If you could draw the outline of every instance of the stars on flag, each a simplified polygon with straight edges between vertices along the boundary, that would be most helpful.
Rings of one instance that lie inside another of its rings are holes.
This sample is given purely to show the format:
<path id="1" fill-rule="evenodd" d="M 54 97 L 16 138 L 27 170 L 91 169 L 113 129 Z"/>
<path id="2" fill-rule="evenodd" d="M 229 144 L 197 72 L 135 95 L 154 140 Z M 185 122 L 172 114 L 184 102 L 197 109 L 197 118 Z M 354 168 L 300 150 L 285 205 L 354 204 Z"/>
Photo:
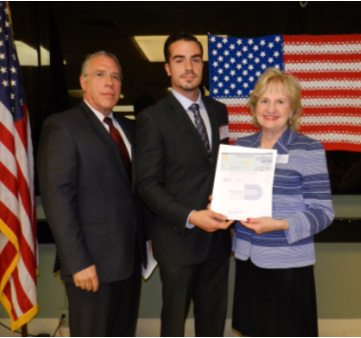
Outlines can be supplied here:
<path id="1" fill-rule="evenodd" d="M 6 45 L 7 47 L 7 42 L 8 38 L 11 33 L 11 28 L 8 20 L 5 20 L 4 24 L 5 34 L 1 34 L 3 32 L 3 28 L 1 28 L 0 34 L 0 87 L 9 91 L 10 91 L 8 95 L 3 95 L 4 97 L 8 97 L 12 100 L 14 100 L 16 96 L 15 93 L 17 85 L 16 79 L 18 75 L 17 76 L 17 71 L 16 67 L 11 64 L 17 60 L 17 56 L 15 52 L 9 54 Z M 14 102 L 11 105 L 11 111 L 14 111 Z M 6 11 L 8 9 L 3 9 Z"/>
<path id="2" fill-rule="evenodd" d="M 209 40 L 210 58 L 209 62 L 210 74 L 210 88 L 211 96 L 215 98 L 234 98 L 249 97 L 259 76 L 269 67 L 274 67 L 283 70 L 282 50 L 283 44 L 282 36 L 278 35 L 273 35 L 260 38 L 244 38 L 246 39 L 228 37 L 226 38 L 209 35 Z"/>

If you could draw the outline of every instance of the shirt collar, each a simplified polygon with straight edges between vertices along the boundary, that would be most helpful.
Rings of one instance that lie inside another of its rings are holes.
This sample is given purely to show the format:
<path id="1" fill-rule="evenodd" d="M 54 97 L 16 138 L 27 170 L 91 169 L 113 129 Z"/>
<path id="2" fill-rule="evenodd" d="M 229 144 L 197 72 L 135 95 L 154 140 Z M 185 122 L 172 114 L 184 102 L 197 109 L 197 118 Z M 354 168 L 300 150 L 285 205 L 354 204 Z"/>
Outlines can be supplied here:
<path id="1" fill-rule="evenodd" d="M 277 150 L 278 154 L 288 154 L 289 152 L 289 145 L 293 143 L 296 137 L 297 133 L 292 131 L 290 128 L 287 128 L 279 138 L 275 144 L 273 148 Z M 250 147 L 256 147 L 254 148 L 260 147 L 262 131 L 260 131 L 254 136 L 256 136 L 252 144 L 250 144 Z"/>
<path id="2" fill-rule="evenodd" d="M 201 109 L 205 109 L 204 106 L 204 104 L 202 100 L 202 96 L 200 92 L 199 93 L 197 100 L 194 102 L 176 91 L 173 89 L 172 88 L 171 92 L 175 97 L 181 104 L 183 108 L 187 111 L 189 108 L 193 103 L 197 103 Z"/>
<path id="3" fill-rule="evenodd" d="M 84 101 L 91 110 L 99 120 L 103 123 L 104 123 L 104 119 L 106 116 L 97 110 L 93 107 L 84 99 Z M 114 122 L 114 119 L 113 112 L 112 112 L 106 117 L 110 117 Z"/>
<path id="4" fill-rule="evenodd" d="M 289 151 L 289 147 L 294 141 L 296 137 L 297 133 L 294 132 L 289 128 L 288 127 L 280 137 L 276 143 L 274 148 L 277 149 L 279 155 L 280 154 L 287 154 Z"/>
<path id="5" fill-rule="evenodd" d="M 287 128 L 279 138 L 276 143 L 274 147 L 274 149 L 276 149 L 278 153 L 279 154 L 288 154 L 289 152 L 289 145 L 292 144 L 297 134 L 294 132 L 289 128 Z"/>

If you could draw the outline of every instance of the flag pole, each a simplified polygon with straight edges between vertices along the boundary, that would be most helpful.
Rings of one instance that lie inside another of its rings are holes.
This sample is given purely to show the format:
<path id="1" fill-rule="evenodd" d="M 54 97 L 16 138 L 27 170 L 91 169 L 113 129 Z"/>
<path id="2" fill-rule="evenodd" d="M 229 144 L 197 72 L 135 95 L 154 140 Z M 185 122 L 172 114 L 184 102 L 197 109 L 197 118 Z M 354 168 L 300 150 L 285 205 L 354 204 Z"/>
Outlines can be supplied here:
<path id="1" fill-rule="evenodd" d="M 28 337 L 28 333 L 27 324 L 24 324 L 21 328 L 21 336 L 24 337 Z"/>

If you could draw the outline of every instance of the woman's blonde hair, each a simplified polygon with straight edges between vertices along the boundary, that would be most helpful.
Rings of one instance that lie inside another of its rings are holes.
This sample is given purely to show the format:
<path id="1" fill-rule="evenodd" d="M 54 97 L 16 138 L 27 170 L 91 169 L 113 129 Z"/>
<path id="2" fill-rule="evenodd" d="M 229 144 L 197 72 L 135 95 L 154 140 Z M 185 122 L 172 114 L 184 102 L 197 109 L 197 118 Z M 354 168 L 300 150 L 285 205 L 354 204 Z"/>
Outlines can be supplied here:
<path id="1" fill-rule="evenodd" d="M 285 90 L 286 94 L 289 98 L 292 111 L 292 115 L 288 122 L 289 127 L 294 131 L 296 131 L 300 128 L 302 110 L 301 97 L 301 86 L 299 82 L 295 77 L 291 75 L 285 74 L 281 71 L 275 68 L 268 68 L 259 78 L 251 95 L 249 99 L 248 103 L 250 107 L 252 115 L 252 123 L 256 128 L 260 127 L 256 115 L 256 106 L 260 97 L 263 95 L 267 87 L 270 83 L 275 84 L 281 84 Z"/>

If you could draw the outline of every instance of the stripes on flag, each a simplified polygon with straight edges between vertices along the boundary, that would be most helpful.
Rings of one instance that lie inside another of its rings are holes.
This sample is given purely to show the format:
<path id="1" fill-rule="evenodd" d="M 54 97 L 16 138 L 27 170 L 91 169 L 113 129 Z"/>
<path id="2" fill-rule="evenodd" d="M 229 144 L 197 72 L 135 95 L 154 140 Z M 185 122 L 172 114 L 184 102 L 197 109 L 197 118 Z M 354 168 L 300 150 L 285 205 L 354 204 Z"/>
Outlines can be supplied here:
<path id="1" fill-rule="evenodd" d="M 36 281 L 36 221 L 34 183 L 34 172 L 33 153 L 28 113 L 22 84 L 20 76 L 20 69 L 15 49 L 13 44 L 11 28 L 6 2 L 0 2 L 0 299 L 10 317 L 12 330 L 16 330 L 30 321 L 38 313 Z"/>
<path id="2" fill-rule="evenodd" d="M 251 117 L 247 103 L 249 96 L 259 76 L 269 67 L 276 67 L 299 78 L 302 88 L 303 117 L 300 132 L 305 134 L 322 142 L 327 150 L 361 151 L 361 35 L 330 35 L 318 36 L 302 35 L 296 36 L 274 35 L 258 38 L 226 38 L 209 35 L 209 42 L 210 96 L 226 104 L 228 108 L 230 123 L 231 142 L 238 138 L 252 134 L 257 130 L 251 125 Z"/>

